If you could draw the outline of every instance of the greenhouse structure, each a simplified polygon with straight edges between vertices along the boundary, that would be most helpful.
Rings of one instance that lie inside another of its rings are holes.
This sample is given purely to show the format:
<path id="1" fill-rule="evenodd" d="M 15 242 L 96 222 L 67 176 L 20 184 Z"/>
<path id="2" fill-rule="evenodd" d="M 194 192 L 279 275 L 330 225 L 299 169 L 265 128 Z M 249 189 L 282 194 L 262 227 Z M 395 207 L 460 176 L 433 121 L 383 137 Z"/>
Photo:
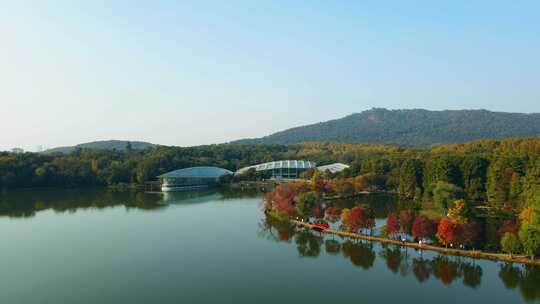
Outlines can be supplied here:
<path id="1" fill-rule="evenodd" d="M 219 179 L 224 176 L 233 174 L 233 172 L 222 168 L 214 167 L 190 167 L 169 172 L 158 176 L 161 182 L 161 190 L 165 192 L 170 191 L 175 191 L 205 188 L 214 185 L 219 182 Z"/>

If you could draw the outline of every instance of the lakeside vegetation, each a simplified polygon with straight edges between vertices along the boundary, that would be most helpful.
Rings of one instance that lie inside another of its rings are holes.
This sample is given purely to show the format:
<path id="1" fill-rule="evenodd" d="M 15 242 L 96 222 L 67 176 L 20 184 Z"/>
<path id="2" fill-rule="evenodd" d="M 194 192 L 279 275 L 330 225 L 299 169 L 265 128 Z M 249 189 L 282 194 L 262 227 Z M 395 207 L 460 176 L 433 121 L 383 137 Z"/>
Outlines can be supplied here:
<path id="1" fill-rule="evenodd" d="M 346 229 L 372 233 L 374 229 L 370 209 L 359 205 L 346 211 L 321 203 L 325 197 L 354 195 L 363 191 L 394 192 L 407 202 L 399 212 L 389 217 L 390 221 L 383 231 L 394 237 L 405 235 L 438 243 L 444 246 L 462 246 L 466 248 L 481 248 L 487 251 L 538 255 L 540 246 L 540 138 L 517 138 L 504 140 L 485 140 L 462 144 L 441 145 L 427 149 L 410 149 L 393 146 L 312 142 L 292 145 L 215 145 L 184 148 L 180 147 L 154 147 L 139 151 L 128 146 L 123 150 L 76 149 L 72 154 L 0 153 L 0 189 L 8 189 L 32 187 L 109 185 L 146 182 L 165 172 L 184 167 L 207 165 L 217 166 L 232 170 L 252 164 L 281 159 L 306 159 L 323 164 L 337 162 L 351 164 L 350 168 L 338 174 L 322 173 L 312 169 L 302 176 L 312 183 L 282 185 L 271 194 L 276 197 L 268 199 L 273 205 L 268 207 L 282 214 L 330 218 L 342 221 Z M 233 181 L 263 178 L 256 175 L 237 177 Z"/>
<path id="2" fill-rule="evenodd" d="M 363 191 L 394 191 L 405 203 L 399 213 L 390 215 L 380 233 L 396 238 L 400 237 L 431 242 L 438 245 L 468 249 L 480 248 L 490 252 L 506 252 L 510 254 L 524 254 L 534 257 L 540 253 L 540 141 L 536 139 L 514 139 L 501 141 L 482 141 L 465 144 L 440 146 L 427 150 L 413 150 L 389 152 L 354 160 L 350 168 L 336 175 L 322 174 L 317 171 L 308 172 L 304 175 L 311 181 L 283 184 L 267 195 L 265 209 L 279 216 L 323 219 L 332 223 L 339 222 L 343 230 L 368 234 L 375 232 L 372 212 L 369 207 L 360 205 L 350 208 L 337 208 L 324 197 L 350 196 Z"/>

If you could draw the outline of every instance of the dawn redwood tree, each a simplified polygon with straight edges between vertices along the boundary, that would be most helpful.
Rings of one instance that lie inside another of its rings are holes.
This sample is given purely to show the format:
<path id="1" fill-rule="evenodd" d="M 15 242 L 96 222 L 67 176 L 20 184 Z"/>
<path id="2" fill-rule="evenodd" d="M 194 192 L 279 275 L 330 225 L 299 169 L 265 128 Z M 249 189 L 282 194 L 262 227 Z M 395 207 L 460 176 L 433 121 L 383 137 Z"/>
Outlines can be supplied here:
<path id="1" fill-rule="evenodd" d="M 320 203 L 316 203 L 313 207 L 311 211 L 311 215 L 315 218 L 322 218 L 324 215 L 324 211 L 323 211 L 321 206 Z"/>
<path id="2" fill-rule="evenodd" d="M 346 208 L 342 209 L 340 217 L 342 225 L 344 229 L 348 229 L 350 220 L 350 215 L 351 211 L 349 208 Z"/>
<path id="3" fill-rule="evenodd" d="M 359 192 L 367 190 L 369 185 L 368 184 L 366 179 L 363 175 L 359 175 L 354 178 L 354 188 L 356 192 Z"/>
<path id="4" fill-rule="evenodd" d="M 449 218 L 445 217 L 444 216 L 439 223 L 436 235 L 440 243 L 446 245 L 456 243 L 457 239 L 456 234 L 456 225 Z"/>
<path id="5" fill-rule="evenodd" d="M 420 214 L 415 217 L 412 228 L 412 234 L 414 238 L 421 239 L 431 238 L 434 236 L 435 232 L 435 227 L 433 221 L 431 220 L 427 217 L 423 215 Z"/>
<path id="6" fill-rule="evenodd" d="M 386 229 L 387 233 L 393 236 L 400 231 L 400 227 L 398 219 L 395 213 L 390 213 L 387 218 L 386 225 Z"/>
<path id="7" fill-rule="evenodd" d="M 333 206 L 329 206 L 331 207 L 326 208 L 325 213 L 325 219 L 330 222 L 333 223 L 337 222 L 338 221 L 340 217 L 340 213 L 341 213 L 339 209 Z"/>
<path id="8" fill-rule="evenodd" d="M 474 221 L 469 222 L 464 224 L 456 224 L 456 237 L 458 242 L 466 246 L 472 246 L 477 243 L 480 237 L 480 231 L 481 229 L 478 223 Z"/>
<path id="9" fill-rule="evenodd" d="M 505 235 L 507 233 L 511 233 L 515 235 L 517 235 L 519 231 L 519 227 L 514 221 L 510 220 L 505 220 L 502 224 L 499 230 L 501 237 Z"/>
<path id="10" fill-rule="evenodd" d="M 410 234 L 412 227 L 413 219 L 412 212 L 408 210 L 402 210 L 399 215 L 399 219 L 401 231 L 402 232 L 406 234 Z"/>
<path id="11" fill-rule="evenodd" d="M 362 228 L 366 227 L 368 218 L 367 215 L 366 209 L 358 206 L 351 209 L 350 214 L 349 225 L 349 229 L 352 231 L 356 231 L 360 228 Z"/>
<path id="12" fill-rule="evenodd" d="M 324 192 L 325 186 L 325 182 L 323 176 L 323 175 L 319 170 L 315 170 L 311 179 L 311 186 L 313 191 L 320 193 Z"/>

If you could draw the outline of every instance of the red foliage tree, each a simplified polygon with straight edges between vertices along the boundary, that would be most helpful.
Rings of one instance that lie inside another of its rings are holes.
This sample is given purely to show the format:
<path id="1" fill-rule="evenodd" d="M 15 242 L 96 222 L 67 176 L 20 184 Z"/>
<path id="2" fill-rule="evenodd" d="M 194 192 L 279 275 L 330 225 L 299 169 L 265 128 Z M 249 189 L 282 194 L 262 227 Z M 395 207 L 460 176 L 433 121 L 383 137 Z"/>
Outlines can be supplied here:
<path id="1" fill-rule="evenodd" d="M 431 220 L 427 217 L 423 215 L 420 214 L 416 216 L 412 226 L 412 234 L 414 238 L 422 239 L 426 238 L 430 238 L 434 236 L 435 232 L 435 227 L 433 221 Z"/>
<path id="2" fill-rule="evenodd" d="M 366 209 L 357 206 L 351 209 L 349 221 L 349 229 L 352 231 L 356 231 L 360 228 L 362 228 L 366 226 L 367 218 L 367 214 Z"/>
<path id="3" fill-rule="evenodd" d="M 410 234 L 412 226 L 413 218 L 411 212 L 407 210 L 402 210 L 399 215 L 399 219 L 401 230 L 404 233 Z"/>
<path id="4" fill-rule="evenodd" d="M 316 218 L 322 218 L 324 215 L 324 213 L 320 204 L 318 203 L 317 203 L 313 206 L 312 210 L 311 215 Z"/>
<path id="5" fill-rule="evenodd" d="M 436 236 L 440 242 L 441 243 L 445 245 L 452 244 L 457 242 L 456 229 L 456 225 L 448 218 L 446 217 L 441 219 L 439 223 Z"/>
<path id="6" fill-rule="evenodd" d="M 456 236 L 457 234 L 457 241 L 462 244 L 467 246 L 471 246 L 475 244 L 479 239 L 480 235 L 480 226 L 477 222 L 473 221 L 470 221 L 469 223 L 457 225 L 456 229 L 457 231 Z"/>
<path id="7" fill-rule="evenodd" d="M 511 233 L 515 235 L 517 235 L 519 230 L 519 226 L 511 220 L 505 220 L 502 224 L 499 230 L 500 237 L 501 236 L 502 236 L 506 233 Z"/>
<path id="8" fill-rule="evenodd" d="M 399 232 L 400 230 L 400 226 L 398 220 L 398 219 L 395 213 L 390 213 L 387 218 L 386 225 L 387 232 L 390 234 L 395 234 Z"/>
<path id="9" fill-rule="evenodd" d="M 325 213 L 325 217 L 329 222 L 334 223 L 338 221 L 340 217 L 341 211 L 341 210 L 333 206 L 329 206 L 331 207 L 326 208 Z"/>
<path id="10" fill-rule="evenodd" d="M 265 208 L 267 211 L 271 210 L 275 210 L 279 213 L 283 215 L 290 216 L 294 215 L 296 211 L 294 203 L 294 197 L 299 193 L 304 192 L 308 190 L 307 184 L 299 182 L 300 183 L 290 183 L 282 184 L 275 188 L 272 192 L 268 193 L 265 197 Z"/>

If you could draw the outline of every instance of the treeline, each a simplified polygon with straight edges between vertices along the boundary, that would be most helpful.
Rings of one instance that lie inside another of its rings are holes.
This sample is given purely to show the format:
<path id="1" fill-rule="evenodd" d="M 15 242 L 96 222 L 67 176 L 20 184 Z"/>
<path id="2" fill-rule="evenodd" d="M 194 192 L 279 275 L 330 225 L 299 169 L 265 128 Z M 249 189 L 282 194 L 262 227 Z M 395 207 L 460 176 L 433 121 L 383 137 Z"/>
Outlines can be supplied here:
<path id="1" fill-rule="evenodd" d="M 302 159 L 314 161 L 320 164 L 324 164 L 338 161 L 349 163 L 359 156 L 366 157 L 373 155 L 403 151 L 401 148 L 379 145 L 344 144 L 322 143 L 306 143 L 295 145 L 214 145 L 191 147 L 174 147 L 158 146 L 145 149 L 131 149 L 128 144 L 125 149 L 119 150 L 78 148 L 68 154 L 52 154 L 0 152 L 0 189 L 27 188 L 31 187 L 107 185 L 112 185 L 120 183 L 141 183 L 145 181 L 154 180 L 157 175 L 177 169 L 194 166 L 216 166 L 234 171 L 242 167 L 264 162 L 287 159 Z"/>
<path id="2" fill-rule="evenodd" d="M 108 185 L 120 183 L 140 183 L 154 179 L 157 175 L 180 168 L 205 165 L 222 167 L 233 171 L 241 167 L 268 161 L 284 159 L 302 159 L 314 161 L 320 164 L 339 162 L 350 164 L 351 168 L 338 175 L 343 178 L 363 176 L 365 183 L 373 189 L 398 192 L 402 197 L 418 200 L 451 195 L 477 202 L 488 201 L 493 204 L 510 205 L 517 208 L 524 203 L 531 203 L 540 197 L 538 186 L 540 182 L 540 138 L 472 142 L 467 144 L 438 146 L 429 150 L 419 150 L 380 145 L 325 143 L 307 143 L 295 145 L 216 145 L 192 147 L 156 147 L 143 150 L 130 149 L 116 150 L 77 149 L 71 154 L 48 155 L 33 153 L 16 154 L 7 152 L 0 152 L 0 188 L 56 186 Z M 341 187 L 345 191 L 349 188 L 346 181 Z"/>
<path id="3" fill-rule="evenodd" d="M 532 204 L 540 199 L 540 138 L 531 139 L 512 139 L 500 141 L 479 141 L 466 144 L 438 146 L 429 150 L 408 150 L 356 158 L 350 168 L 341 173 L 339 177 L 346 177 L 364 176 L 375 188 L 390 191 L 396 191 L 401 197 L 418 200 L 440 198 L 442 203 L 446 204 L 450 199 L 458 199 L 463 198 L 473 202 L 488 202 L 493 205 L 502 205 L 520 209 L 525 204 Z"/>
<path id="4" fill-rule="evenodd" d="M 77 149 L 71 154 L 53 154 L 23 153 L 19 154 L 4 152 L 0 152 L 0 188 L 7 189 L 29 187 L 66 186 L 111 185 L 122 183 L 140 183 L 155 179 L 157 175 L 180 168 L 195 166 L 217 166 L 232 170 L 255 163 L 294 156 L 298 149 L 293 147 L 276 145 L 260 146 L 213 145 L 184 148 L 180 147 L 157 147 L 141 150 L 135 149 L 113 150 L 85 149 Z"/>

